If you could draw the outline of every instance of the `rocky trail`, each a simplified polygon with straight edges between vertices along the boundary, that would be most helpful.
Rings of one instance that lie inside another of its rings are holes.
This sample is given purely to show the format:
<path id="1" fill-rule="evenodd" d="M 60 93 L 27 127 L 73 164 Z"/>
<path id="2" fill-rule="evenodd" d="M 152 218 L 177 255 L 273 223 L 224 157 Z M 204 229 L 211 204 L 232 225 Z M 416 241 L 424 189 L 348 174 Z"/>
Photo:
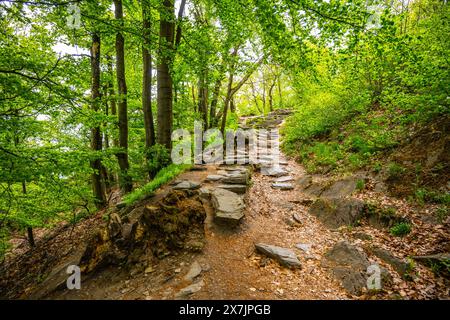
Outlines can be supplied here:
<path id="1" fill-rule="evenodd" d="M 428 255 L 432 251 L 448 252 L 449 226 L 427 221 L 422 213 L 430 208 L 409 208 L 400 200 L 395 200 L 378 191 L 381 187 L 364 172 L 338 178 L 324 175 L 311 176 L 295 161 L 280 154 L 279 163 L 273 166 L 273 156 L 263 154 L 261 164 L 196 166 L 159 190 L 154 197 L 137 207 L 121 208 L 111 214 L 106 228 L 84 249 L 80 246 L 69 253 L 41 284 L 22 292 L 21 298 L 74 299 L 349 299 L 355 298 L 415 299 L 448 297 L 448 276 L 436 276 L 426 265 L 447 260 L 449 255 Z M 278 129 L 290 111 L 282 110 L 263 117 L 249 117 L 241 119 L 241 128 Z M 413 232 L 405 238 L 393 238 L 385 229 L 403 218 L 430 231 L 428 236 Z M 66 266 L 75 262 L 81 264 L 84 271 L 81 290 L 69 290 L 65 288 Z M 379 267 L 382 289 L 374 292 L 367 289 L 368 267 L 375 264 Z M 375 198 L 380 203 L 396 206 L 398 214 L 388 213 L 384 207 L 367 205 Z M 269 137 L 269 144 L 275 145 L 277 135 Z M 149 215 L 160 217 L 160 221 L 152 220 Z M 358 188 L 360 181 L 364 182 L 365 188 Z M 161 211 L 171 213 L 167 216 L 159 215 Z"/>

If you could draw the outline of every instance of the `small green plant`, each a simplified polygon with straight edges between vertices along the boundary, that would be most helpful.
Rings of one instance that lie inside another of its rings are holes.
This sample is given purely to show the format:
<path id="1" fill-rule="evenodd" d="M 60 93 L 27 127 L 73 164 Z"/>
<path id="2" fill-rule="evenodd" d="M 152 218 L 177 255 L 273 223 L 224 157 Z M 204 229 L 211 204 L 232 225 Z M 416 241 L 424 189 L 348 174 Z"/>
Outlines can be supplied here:
<path id="1" fill-rule="evenodd" d="M 409 223 L 405 222 L 401 222 L 395 225 L 390 229 L 390 233 L 395 236 L 404 236 L 410 233 L 411 231 L 411 226 Z"/>
<path id="2" fill-rule="evenodd" d="M 395 179 L 400 178 L 403 173 L 404 173 L 406 169 L 400 165 L 394 162 L 388 165 L 388 173 L 390 178 Z"/>
<path id="3" fill-rule="evenodd" d="M 438 207 L 435 213 L 436 217 L 440 223 L 444 222 L 445 220 L 449 215 L 449 210 L 448 206 L 442 206 Z"/>
<path id="4" fill-rule="evenodd" d="M 382 168 L 382 164 L 381 163 L 377 161 L 373 166 L 373 171 L 374 173 L 378 173 L 381 172 Z"/>
<path id="5" fill-rule="evenodd" d="M 363 179 L 358 179 L 356 185 L 357 190 L 362 191 L 365 187 L 365 183 Z"/>

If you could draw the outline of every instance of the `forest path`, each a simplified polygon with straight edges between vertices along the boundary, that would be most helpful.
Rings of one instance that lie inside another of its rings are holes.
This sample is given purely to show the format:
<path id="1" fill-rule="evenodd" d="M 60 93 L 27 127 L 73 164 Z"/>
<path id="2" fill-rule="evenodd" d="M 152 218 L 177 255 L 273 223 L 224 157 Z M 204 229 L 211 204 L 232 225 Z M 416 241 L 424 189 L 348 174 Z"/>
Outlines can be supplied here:
<path id="1" fill-rule="evenodd" d="M 208 270 L 201 275 L 203 287 L 189 298 L 194 299 L 341 299 L 347 296 L 344 290 L 328 271 L 320 266 L 321 256 L 340 239 L 340 234 L 329 230 L 308 213 L 308 208 L 300 202 L 307 197 L 298 190 L 296 181 L 305 175 L 304 169 L 293 160 L 287 160 L 281 165 L 292 179 L 293 190 L 272 189 L 272 183 L 276 178 L 264 175 L 259 171 L 253 173 L 250 188 L 246 196 L 245 218 L 236 230 L 224 230 L 212 223 L 213 212 L 209 209 L 206 230 L 207 245 L 198 260 Z M 276 261 L 267 258 L 255 252 L 255 243 L 263 243 L 291 249 L 296 253 L 302 264 L 302 268 L 292 269 L 281 266 Z M 280 124 L 265 118 L 251 118 L 258 123 L 257 128 L 270 129 L 277 128 Z M 303 244 L 311 249 L 307 252 L 296 248 L 296 244 Z M 293 213 L 300 222 L 294 222 Z M 280 159 L 286 158 L 281 152 Z"/>

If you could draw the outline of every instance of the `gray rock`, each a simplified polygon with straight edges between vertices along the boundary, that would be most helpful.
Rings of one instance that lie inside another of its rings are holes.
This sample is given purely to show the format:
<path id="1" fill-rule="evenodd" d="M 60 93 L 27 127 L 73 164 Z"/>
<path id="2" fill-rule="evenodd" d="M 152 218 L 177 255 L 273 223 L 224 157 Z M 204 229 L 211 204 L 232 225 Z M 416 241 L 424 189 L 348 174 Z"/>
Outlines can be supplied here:
<path id="1" fill-rule="evenodd" d="M 295 245 L 295 247 L 305 252 L 305 253 L 309 253 L 311 250 L 312 246 L 311 244 L 307 244 L 299 243 Z"/>
<path id="2" fill-rule="evenodd" d="M 248 182 L 249 176 L 247 172 L 233 172 L 226 174 L 222 180 L 223 183 L 228 184 L 241 184 L 246 185 Z"/>
<path id="3" fill-rule="evenodd" d="M 394 256 L 388 251 L 384 249 L 375 247 L 374 247 L 369 250 L 373 253 L 373 254 L 385 262 L 391 265 L 396 272 L 400 275 L 403 276 L 407 274 L 411 271 L 411 267 L 410 264 L 403 260 Z"/>
<path id="4" fill-rule="evenodd" d="M 263 166 L 265 167 L 261 167 L 261 174 L 269 176 L 278 177 L 288 175 L 288 172 L 284 169 L 282 167 L 276 166 L 271 166 L 267 167 Z"/>
<path id="5" fill-rule="evenodd" d="M 260 243 L 255 244 L 256 250 L 261 253 L 270 257 L 278 261 L 282 265 L 288 267 L 297 268 L 301 268 L 301 264 L 293 250 L 276 246 Z"/>
<path id="6" fill-rule="evenodd" d="M 206 181 L 218 181 L 222 179 L 224 177 L 221 175 L 209 175 L 206 177 Z"/>
<path id="7" fill-rule="evenodd" d="M 310 208 L 309 213 L 315 216 L 326 226 L 333 229 L 343 226 L 355 225 L 363 217 L 365 204 L 364 202 L 358 199 L 346 199 L 336 198 L 334 199 L 319 199 L 314 202 Z"/>
<path id="8" fill-rule="evenodd" d="M 199 194 L 200 198 L 208 200 L 211 198 L 211 190 L 209 188 L 203 187 L 199 189 Z"/>
<path id="9" fill-rule="evenodd" d="M 272 181 L 274 182 L 287 182 L 292 181 L 295 179 L 291 176 L 284 176 L 277 178 Z"/>
<path id="10" fill-rule="evenodd" d="M 422 264 L 429 267 L 432 267 L 433 269 L 436 273 L 441 274 L 445 277 L 450 278 L 450 253 L 441 253 L 437 254 L 422 256 L 413 256 L 412 258 Z"/>
<path id="11" fill-rule="evenodd" d="M 339 280 L 340 280 L 344 288 L 350 293 L 356 295 L 361 295 L 363 287 L 366 287 L 367 275 L 367 268 L 370 264 L 365 254 L 352 245 L 345 241 L 340 241 L 330 250 L 327 252 L 322 260 L 322 267 L 331 268 L 334 276 Z"/>
<path id="12" fill-rule="evenodd" d="M 196 182 L 190 181 L 182 181 L 173 187 L 173 189 L 178 190 L 184 190 L 182 189 L 192 190 L 200 188 L 200 184 Z"/>
<path id="13" fill-rule="evenodd" d="M 276 182 L 271 184 L 272 188 L 276 189 L 285 190 L 290 190 L 294 189 L 294 186 L 290 183 Z"/>
<path id="14" fill-rule="evenodd" d="M 247 190 L 247 185 L 234 184 L 230 184 L 226 185 L 225 184 L 217 186 L 219 188 L 231 191 L 238 194 L 245 194 Z"/>
<path id="15" fill-rule="evenodd" d="M 349 195 L 351 195 L 356 189 L 358 178 L 354 177 L 347 177 L 349 178 L 342 179 L 337 181 L 333 183 L 328 187 L 326 187 L 322 193 L 320 195 L 321 197 L 328 198 L 338 198 L 343 197 Z"/>
<path id="16" fill-rule="evenodd" d="M 200 264 L 196 261 L 194 261 L 191 266 L 188 272 L 184 277 L 185 280 L 189 281 L 193 281 L 196 277 L 200 275 L 202 271 L 202 268 Z"/>
<path id="17" fill-rule="evenodd" d="M 177 293 L 175 297 L 180 299 L 185 298 L 186 298 L 196 292 L 200 291 L 204 284 L 203 280 L 201 281 L 200 281 L 182 289 Z"/>
<path id="18" fill-rule="evenodd" d="M 215 210 L 215 221 L 220 223 L 224 223 L 233 226 L 237 225 L 243 217 L 244 213 L 245 205 L 241 197 L 235 193 L 224 189 L 217 188 L 211 192 L 211 201 L 213 206 Z"/>

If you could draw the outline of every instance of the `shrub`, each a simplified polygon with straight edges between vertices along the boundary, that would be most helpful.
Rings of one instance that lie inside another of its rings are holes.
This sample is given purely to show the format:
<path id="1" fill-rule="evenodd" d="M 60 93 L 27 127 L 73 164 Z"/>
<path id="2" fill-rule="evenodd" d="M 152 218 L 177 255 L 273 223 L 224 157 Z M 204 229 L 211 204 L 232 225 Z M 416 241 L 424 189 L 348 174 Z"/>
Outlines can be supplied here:
<path id="1" fill-rule="evenodd" d="M 395 236 L 404 236 L 410 233 L 411 231 L 411 226 L 409 223 L 403 222 L 401 222 L 395 225 L 390 229 L 390 233 Z"/>

